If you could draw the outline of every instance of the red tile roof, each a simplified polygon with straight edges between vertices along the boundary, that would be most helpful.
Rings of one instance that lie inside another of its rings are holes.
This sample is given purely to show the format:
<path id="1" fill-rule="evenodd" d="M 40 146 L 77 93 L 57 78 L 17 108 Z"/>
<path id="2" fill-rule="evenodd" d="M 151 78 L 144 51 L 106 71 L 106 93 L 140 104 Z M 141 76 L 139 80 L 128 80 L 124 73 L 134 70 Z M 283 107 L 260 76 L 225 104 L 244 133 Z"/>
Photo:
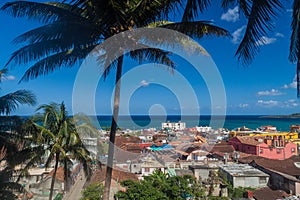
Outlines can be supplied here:
<path id="1" fill-rule="evenodd" d="M 133 136 L 117 136 L 115 141 L 115 145 L 118 147 L 119 147 L 123 144 L 130 143 L 140 143 L 142 142 L 140 138 Z"/>
<path id="2" fill-rule="evenodd" d="M 220 152 L 227 153 L 231 153 L 235 151 L 234 147 L 230 144 L 227 144 L 221 143 L 219 144 L 215 144 L 210 151 L 211 153 Z"/>
<path id="3" fill-rule="evenodd" d="M 119 182 L 126 180 L 138 180 L 138 178 L 135 174 L 124 171 L 123 170 L 116 167 L 114 167 L 113 170 L 112 175 L 112 179 Z M 92 176 L 90 182 L 90 183 L 101 182 L 105 181 L 106 171 L 106 165 L 103 165 L 101 169 L 96 171 Z"/>
<path id="4" fill-rule="evenodd" d="M 259 142 L 258 139 L 258 138 L 253 137 L 249 136 L 236 136 L 236 137 L 242 144 L 246 144 L 255 146 L 262 143 L 263 142 Z"/>
<path id="5" fill-rule="evenodd" d="M 265 188 L 260 188 L 255 190 L 253 193 L 253 197 L 257 200 L 271 200 L 280 199 L 290 196 L 287 193 L 281 190 L 272 190 L 272 189 L 268 187 L 263 187 Z"/>
<path id="6" fill-rule="evenodd" d="M 56 174 L 56 179 L 62 182 L 64 181 L 64 168 L 62 167 L 58 167 Z M 52 177 L 54 173 L 54 169 L 47 175 L 50 176 Z"/>
<path id="7" fill-rule="evenodd" d="M 256 164 L 264 168 L 279 172 L 285 174 L 296 177 L 299 176 L 300 176 L 300 168 L 296 167 L 295 162 L 300 162 L 300 160 L 299 156 L 294 156 L 290 158 L 283 160 L 276 160 L 264 158 L 262 157 L 254 159 L 253 163 L 251 164 Z"/>

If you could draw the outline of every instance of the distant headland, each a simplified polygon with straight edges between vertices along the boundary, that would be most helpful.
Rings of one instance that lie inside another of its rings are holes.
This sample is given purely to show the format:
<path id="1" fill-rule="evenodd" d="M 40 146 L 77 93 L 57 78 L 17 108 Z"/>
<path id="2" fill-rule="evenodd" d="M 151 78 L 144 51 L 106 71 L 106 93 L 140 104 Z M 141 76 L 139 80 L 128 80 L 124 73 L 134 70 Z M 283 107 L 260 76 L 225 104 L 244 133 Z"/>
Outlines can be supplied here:
<path id="1" fill-rule="evenodd" d="M 292 113 L 294 114 L 284 115 L 272 115 L 264 116 L 260 116 L 260 118 L 300 118 L 300 113 Z"/>

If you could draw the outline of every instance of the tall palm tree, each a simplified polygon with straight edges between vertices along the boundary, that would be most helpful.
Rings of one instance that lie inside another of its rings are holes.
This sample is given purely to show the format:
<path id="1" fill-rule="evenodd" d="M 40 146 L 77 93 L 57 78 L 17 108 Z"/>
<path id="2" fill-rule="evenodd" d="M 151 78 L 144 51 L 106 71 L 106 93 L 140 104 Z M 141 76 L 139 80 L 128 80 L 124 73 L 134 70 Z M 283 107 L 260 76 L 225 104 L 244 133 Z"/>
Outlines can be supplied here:
<path id="1" fill-rule="evenodd" d="M 84 170 L 89 177 L 90 172 L 88 164 L 89 160 L 89 153 L 83 144 L 77 132 L 76 133 L 76 128 L 72 118 L 68 116 L 64 103 L 60 104 L 52 103 L 50 104 L 42 105 L 38 107 L 37 111 L 43 110 L 42 115 L 37 116 L 34 120 L 34 125 L 39 131 L 35 137 L 38 145 L 44 146 L 45 151 L 48 153 L 47 159 L 45 165 L 47 167 L 49 166 L 53 159 L 55 159 L 54 171 L 51 182 L 49 200 L 52 200 L 54 186 L 56 174 L 60 160 L 64 163 L 65 187 L 68 187 L 68 169 L 69 163 L 72 163 L 70 159 L 75 159 L 79 161 L 83 164 Z"/>
<path id="2" fill-rule="evenodd" d="M 181 6 L 181 1 L 177 0 L 164 0 L 154 1 L 132 0 L 94 0 L 90 1 L 82 0 L 70 0 L 70 4 L 62 3 L 42 3 L 23 1 L 18 1 L 5 4 L 2 9 L 16 17 L 27 17 L 45 23 L 45 25 L 25 33 L 16 38 L 14 42 L 26 44 L 13 54 L 8 62 L 8 65 L 13 63 L 18 64 L 34 61 L 34 63 L 25 73 L 22 80 L 28 80 L 41 75 L 45 75 L 63 66 L 69 67 L 80 61 L 93 49 L 107 39 L 115 35 L 124 31 L 147 26 L 152 23 L 166 19 L 167 12 Z M 116 73 L 113 114 L 110 134 L 109 157 L 107 165 L 107 174 L 105 184 L 104 199 L 108 199 L 112 170 L 115 136 L 118 118 L 120 95 L 120 90 L 123 62 L 124 56 L 129 56 L 135 60 L 144 61 L 146 60 L 158 63 L 166 64 L 172 68 L 175 66 L 173 62 L 169 57 L 170 53 L 157 48 L 149 48 L 151 47 L 127 53 L 124 48 L 123 55 L 117 58 L 113 55 L 111 60 L 105 56 L 100 60 L 110 64 L 104 69 L 107 76 L 112 68 L 116 67 Z M 227 36 L 230 34 L 225 30 L 213 25 L 207 21 L 185 21 L 177 23 L 157 23 L 156 26 L 176 30 L 198 38 L 211 34 L 221 36 Z"/>

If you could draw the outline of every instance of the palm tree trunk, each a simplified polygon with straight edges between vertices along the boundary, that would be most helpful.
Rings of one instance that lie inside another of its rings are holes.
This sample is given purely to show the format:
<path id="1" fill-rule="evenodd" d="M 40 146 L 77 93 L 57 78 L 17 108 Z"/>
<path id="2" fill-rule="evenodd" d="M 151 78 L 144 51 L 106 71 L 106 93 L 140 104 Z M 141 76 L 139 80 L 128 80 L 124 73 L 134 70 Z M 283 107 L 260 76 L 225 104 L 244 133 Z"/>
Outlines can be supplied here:
<path id="1" fill-rule="evenodd" d="M 296 77 L 297 85 L 297 96 L 299 99 L 300 95 L 300 56 L 298 56 L 297 61 Z"/>
<path id="2" fill-rule="evenodd" d="M 56 175 L 57 170 L 59 161 L 59 153 L 56 153 L 56 159 L 55 163 L 54 172 L 52 178 L 50 190 L 49 200 L 52 200 L 54 186 Z"/>
<path id="3" fill-rule="evenodd" d="M 68 185 L 68 170 L 67 159 L 64 159 L 64 188 L 65 192 L 68 192 L 68 188 L 69 190 Z"/>
<path id="4" fill-rule="evenodd" d="M 106 172 L 105 186 L 104 189 L 103 200 L 109 200 L 110 187 L 111 183 L 112 175 L 112 171 L 114 156 L 114 148 L 116 131 L 119 112 L 120 93 L 121 79 L 122 71 L 123 59 L 123 55 L 118 58 L 117 64 L 116 81 L 115 86 L 114 101 L 113 114 L 111 126 L 108 155 L 108 159 L 107 163 Z"/>

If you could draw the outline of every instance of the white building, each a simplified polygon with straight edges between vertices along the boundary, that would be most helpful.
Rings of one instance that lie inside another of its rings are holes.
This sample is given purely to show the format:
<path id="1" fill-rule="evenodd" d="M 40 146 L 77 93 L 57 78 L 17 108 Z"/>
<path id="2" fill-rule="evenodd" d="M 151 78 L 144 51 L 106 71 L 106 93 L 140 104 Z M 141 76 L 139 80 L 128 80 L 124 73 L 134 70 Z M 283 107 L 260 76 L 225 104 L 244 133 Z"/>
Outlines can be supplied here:
<path id="1" fill-rule="evenodd" d="M 94 158 L 96 158 L 98 150 L 97 149 L 97 138 L 83 138 L 81 139 L 83 143 L 87 149 L 91 154 Z"/>
<path id="2" fill-rule="evenodd" d="M 184 122 L 178 121 L 180 122 L 171 122 L 167 121 L 169 122 L 163 122 L 162 125 L 162 129 L 169 129 L 175 131 L 184 130 L 186 127 L 186 123 Z"/>
<path id="3" fill-rule="evenodd" d="M 206 133 L 211 131 L 212 129 L 212 127 L 204 126 L 199 126 L 201 127 L 196 126 L 196 128 L 197 132 Z"/>
<path id="4" fill-rule="evenodd" d="M 269 175 L 249 165 L 245 164 L 229 164 L 227 165 L 221 165 L 219 168 L 220 172 L 227 177 L 227 180 L 232 184 L 234 188 L 241 187 L 251 187 L 255 188 L 260 187 L 267 187 L 269 179 Z"/>

